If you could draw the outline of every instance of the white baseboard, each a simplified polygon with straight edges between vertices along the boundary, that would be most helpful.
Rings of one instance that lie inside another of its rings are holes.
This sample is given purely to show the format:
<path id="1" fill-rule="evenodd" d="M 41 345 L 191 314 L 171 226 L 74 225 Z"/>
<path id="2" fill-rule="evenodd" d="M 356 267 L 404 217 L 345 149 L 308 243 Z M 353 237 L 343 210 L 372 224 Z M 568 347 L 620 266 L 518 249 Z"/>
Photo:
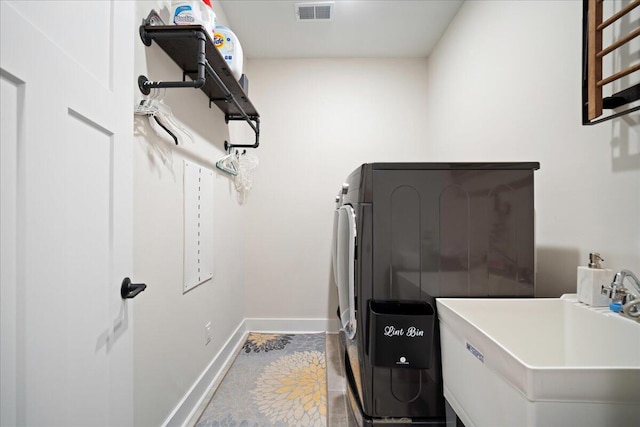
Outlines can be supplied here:
<path id="1" fill-rule="evenodd" d="M 335 333 L 339 330 L 338 319 L 308 318 L 246 318 L 245 323 L 247 332 L 269 332 L 292 333 L 300 333 L 323 332 Z"/>
<path id="2" fill-rule="evenodd" d="M 165 427 L 186 427 L 215 383 L 221 381 L 222 377 L 232 363 L 240 346 L 243 344 L 246 333 L 245 320 L 243 320 L 229 338 L 207 367 L 178 404 L 162 425 Z"/>
<path id="3" fill-rule="evenodd" d="M 166 427 L 188 427 L 197 414 L 212 389 L 218 386 L 222 378 L 233 362 L 237 353 L 244 342 L 246 334 L 253 332 L 303 333 L 320 332 L 336 333 L 339 329 L 338 319 L 306 318 L 245 318 L 239 325 L 226 342 L 218 353 L 188 391 L 162 425 Z"/>

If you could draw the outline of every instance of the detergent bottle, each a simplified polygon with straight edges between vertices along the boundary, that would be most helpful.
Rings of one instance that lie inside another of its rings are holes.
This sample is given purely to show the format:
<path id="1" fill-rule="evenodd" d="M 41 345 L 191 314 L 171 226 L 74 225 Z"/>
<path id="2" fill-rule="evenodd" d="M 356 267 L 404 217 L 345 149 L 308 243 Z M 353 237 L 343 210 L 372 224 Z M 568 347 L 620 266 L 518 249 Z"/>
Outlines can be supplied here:
<path id="1" fill-rule="evenodd" d="M 173 24 L 178 25 L 201 25 L 206 28 L 208 32 L 211 32 L 213 28 L 215 28 L 216 17 L 209 0 L 193 0 L 189 1 L 185 0 L 174 0 L 172 3 L 172 10 L 171 19 Z"/>
<path id="2" fill-rule="evenodd" d="M 214 38 L 217 21 L 216 13 L 214 12 L 211 4 L 211 0 L 202 0 L 206 7 L 205 8 L 204 15 L 206 18 L 206 22 L 205 27 L 208 33 L 212 39 Z"/>
<path id="3" fill-rule="evenodd" d="M 243 66 L 243 55 L 242 48 L 236 35 L 228 28 L 224 26 L 217 26 L 214 38 L 214 43 L 227 63 L 232 74 L 239 80 L 242 74 Z"/>

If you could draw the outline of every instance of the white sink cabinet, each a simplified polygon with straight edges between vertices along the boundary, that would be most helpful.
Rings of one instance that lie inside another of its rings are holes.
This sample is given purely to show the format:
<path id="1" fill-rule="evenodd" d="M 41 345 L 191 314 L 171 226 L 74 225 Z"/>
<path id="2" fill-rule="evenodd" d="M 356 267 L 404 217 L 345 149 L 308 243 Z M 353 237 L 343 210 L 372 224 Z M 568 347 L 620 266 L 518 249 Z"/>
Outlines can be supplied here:
<path id="1" fill-rule="evenodd" d="M 640 426 L 640 323 L 623 317 L 604 308 L 592 308 L 568 298 L 552 299 L 464 299 L 442 298 L 436 300 L 441 333 L 444 395 L 466 427 L 483 426 L 499 427 L 523 426 L 568 427 Z"/>

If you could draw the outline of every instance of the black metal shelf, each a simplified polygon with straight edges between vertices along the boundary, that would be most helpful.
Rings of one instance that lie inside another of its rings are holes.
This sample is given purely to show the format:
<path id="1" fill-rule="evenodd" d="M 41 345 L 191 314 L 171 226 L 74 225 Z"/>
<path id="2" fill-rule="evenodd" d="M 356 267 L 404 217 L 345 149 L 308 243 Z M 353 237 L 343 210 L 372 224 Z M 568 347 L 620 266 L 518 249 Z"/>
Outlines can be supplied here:
<path id="1" fill-rule="evenodd" d="M 145 45 L 150 46 L 154 40 L 183 71 L 182 81 L 169 82 L 165 81 L 153 81 L 144 76 L 139 76 L 138 81 L 139 88 L 143 93 L 148 94 L 151 88 L 180 88 L 189 87 L 201 89 L 212 103 L 225 113 L 225 120 L 244 120 L 249 124 L 255 133 L 256 138 L 254 144 L 241 145 L 230 144 L 225 141 L 225 151 L 234 148 L 257 148 L 259 144 L 259 129 L 260 125 L 259 114 L 229 68 L 226 62 L 215 46 L 213 41 L 205 28 L 199 25 L 186 25 L 182 26 L 145 24 L 140 27 L 140 37 Z"/>

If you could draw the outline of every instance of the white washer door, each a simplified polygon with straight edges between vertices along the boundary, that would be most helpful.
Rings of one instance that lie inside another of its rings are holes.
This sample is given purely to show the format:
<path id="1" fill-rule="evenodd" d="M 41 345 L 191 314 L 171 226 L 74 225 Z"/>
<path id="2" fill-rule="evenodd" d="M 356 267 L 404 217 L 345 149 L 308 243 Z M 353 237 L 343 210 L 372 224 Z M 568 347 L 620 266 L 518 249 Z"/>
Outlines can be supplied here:
<path id="1" fill-rule="evenodd" d="M 336 221 L 335 266 L 335 271 L 336 283 L 338 287 L 340 316 L 343 330 L 345 331 L 349 339 L 354 339 L 356 332 L 355 303 L 355 254 L 356 232 L 356 217 L 353 208 L 349 205 L 343 205 L 337 211 Z"/>

